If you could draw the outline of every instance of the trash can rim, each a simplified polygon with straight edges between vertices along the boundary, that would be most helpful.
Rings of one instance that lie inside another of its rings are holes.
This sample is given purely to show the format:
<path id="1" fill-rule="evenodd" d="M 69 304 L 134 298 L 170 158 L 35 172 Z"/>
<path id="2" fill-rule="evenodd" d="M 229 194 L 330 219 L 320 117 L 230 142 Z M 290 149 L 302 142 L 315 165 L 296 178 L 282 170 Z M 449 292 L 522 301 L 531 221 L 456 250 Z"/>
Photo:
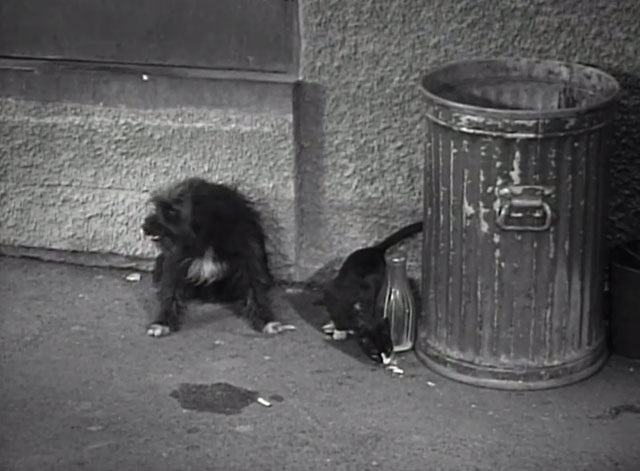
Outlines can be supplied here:
<path id="1" fill-rule="evenodd" d="M 621 90 L 620 84 L 611 74 L 592 66 L 564 61 L 531 57 L 505 57 L 500 56 L 477 59 L 466 59 L 449 61 L 431 69 L 420 78 L 420 88 L 423 94 L 431 100 L 441 105 L 468 113 L 479 113 L 485 116 L 490 115 L 498 117 L 527 120 L 574 117 L 577 111 L 583 113 L 603 108 L 618 100 Z M 519 110 L 484 107 L 462 103 L 444 98 L 430 91 L 425 85 L 425 81 L 431 76 L 453 66 L 458 66 L 466 64 L 477 64 L 504 61 L 536 62 L 566 66 L 578 67 L 592 70 L 604 77 L 610 82 L 612 91 L 599 97 L 587 106 L 545 110 Z"/>

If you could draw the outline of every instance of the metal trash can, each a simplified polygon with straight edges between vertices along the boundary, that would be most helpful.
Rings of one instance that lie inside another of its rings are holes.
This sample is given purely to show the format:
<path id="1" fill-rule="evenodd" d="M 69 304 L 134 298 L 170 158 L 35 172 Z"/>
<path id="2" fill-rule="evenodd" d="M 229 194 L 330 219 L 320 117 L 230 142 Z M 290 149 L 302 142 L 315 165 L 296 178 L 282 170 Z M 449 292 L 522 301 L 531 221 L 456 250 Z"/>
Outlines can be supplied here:
<path id="1" fill-rule="evenodd" d="M 603 314 L 604 233 L 606 174 L 610 128 L 620 87 L 613 77 L 597 69 L 583 65 L 533 59 L 498 59 L 455 62 L 429 72 L 421 82 L 426 104 L 426 145 L 424 185 L 423 306 L 418 325 L 416 352 L 426 365 L 443 375 L 467 383 L 494 388 L 528 390 L 555 387 L 575 382 L 595 373 L 605 362 L 607 353 Z"/>

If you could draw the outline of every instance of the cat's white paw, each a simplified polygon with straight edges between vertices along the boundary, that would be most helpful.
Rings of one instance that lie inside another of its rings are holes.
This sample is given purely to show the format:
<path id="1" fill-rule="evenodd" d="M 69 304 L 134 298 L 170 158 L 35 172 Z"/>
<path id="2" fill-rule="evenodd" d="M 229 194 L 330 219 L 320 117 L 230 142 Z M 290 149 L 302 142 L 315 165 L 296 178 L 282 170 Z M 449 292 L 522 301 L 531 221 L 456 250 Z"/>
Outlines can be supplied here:
<path id="1" fill-rule="evenodd" d="M 269 335 L 273 335 L 281 333 L 285 331 L 292 331 L 297 329 L 294 325 L 287 324 L 283 324 L 277 321 L 268 322 L 264 327 L 262 331 L 265 334 Z"/>
<path id="2" fill-rule="evenodd" d="M 335 329 L 332 334 L 332 335 L 333 340 L 339 341 L 346 340 L 348 335 L 349 331 L 344 331 Z"/>
<path id="3" fill-rule="evenodd" d="M 329 335 L 334 333 L 333 332 L 335 331 L 335 325 L 333 321 L 330 322 L 322 326 L 322 330 L 325 334 Z"/>
<path id="4" fill-rule="evenodd" d="M 157 324 L 151 324 L 147 329 L 147 335 L 153 337 L 161 337 L 169 335 L 171 331 L 169 327 L 165 325 Z"/>
<path id="5" fill-rule="evenodd" d="M 385 353 L 381 353 L 381 356 L 383 365 L 388 366 L 395 366 L 395 363 L 393 353 L 391 356 L 387 356 Z"/>

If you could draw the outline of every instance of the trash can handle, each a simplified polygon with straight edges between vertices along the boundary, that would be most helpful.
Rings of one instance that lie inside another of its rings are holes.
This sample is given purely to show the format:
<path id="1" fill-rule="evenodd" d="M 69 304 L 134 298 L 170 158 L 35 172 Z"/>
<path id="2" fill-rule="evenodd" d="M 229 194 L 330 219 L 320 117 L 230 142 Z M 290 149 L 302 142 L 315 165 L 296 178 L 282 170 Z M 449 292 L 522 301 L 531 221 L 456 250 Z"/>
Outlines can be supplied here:
<path id="1" fill-rule="evenodd" d="M 498 194 L 503 200 L 499 208 L 497 218 L 497 224 L 503 231 L 529 231 L 540 232 L 548 230 L 551 227 L 553 219 L 553 212 L 550 206 L 544 199 L 545 196 L 549 196 L 553 194 L 553 188 L 548 186 L 528 185 L 512 185 L 498 189 Z M 529 224 L 507 223 L 508 218 L 516 220 L 526 217 L 538 219 L 543 223 L 536 225 Z"/>

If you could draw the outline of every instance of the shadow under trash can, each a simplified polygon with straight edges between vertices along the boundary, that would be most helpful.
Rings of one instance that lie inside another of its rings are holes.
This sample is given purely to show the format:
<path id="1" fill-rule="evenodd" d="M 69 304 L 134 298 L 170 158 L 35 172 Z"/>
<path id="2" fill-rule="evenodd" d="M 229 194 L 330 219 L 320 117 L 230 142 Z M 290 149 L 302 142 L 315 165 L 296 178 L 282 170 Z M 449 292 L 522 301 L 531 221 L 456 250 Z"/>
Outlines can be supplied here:
<path id="1" fill-rule="evenodd" d="M 416 353 L 428 366 L 443 375 L 470 384 L 501 389 L 533 390 L 561 386 L 581 380 L 596 372 L 607 359 L 603 306 L 605 191 L 610 128 L 620 87 L 613 77 L 595 68 L 576 64 L 532 59 L 495 59 L 457 62 L 430 71 L 421 82 L 426 105 L 426 145 L 424 185 L 423 306 L 418 325 Z"/>
<path id="2" fill-rule="evenodd" d="M 613 250 L 610 267 L 610 310 L 611 342 L 613 353 L 632 359 L 640 359 L 640 240 L 622 244 Z"/>

